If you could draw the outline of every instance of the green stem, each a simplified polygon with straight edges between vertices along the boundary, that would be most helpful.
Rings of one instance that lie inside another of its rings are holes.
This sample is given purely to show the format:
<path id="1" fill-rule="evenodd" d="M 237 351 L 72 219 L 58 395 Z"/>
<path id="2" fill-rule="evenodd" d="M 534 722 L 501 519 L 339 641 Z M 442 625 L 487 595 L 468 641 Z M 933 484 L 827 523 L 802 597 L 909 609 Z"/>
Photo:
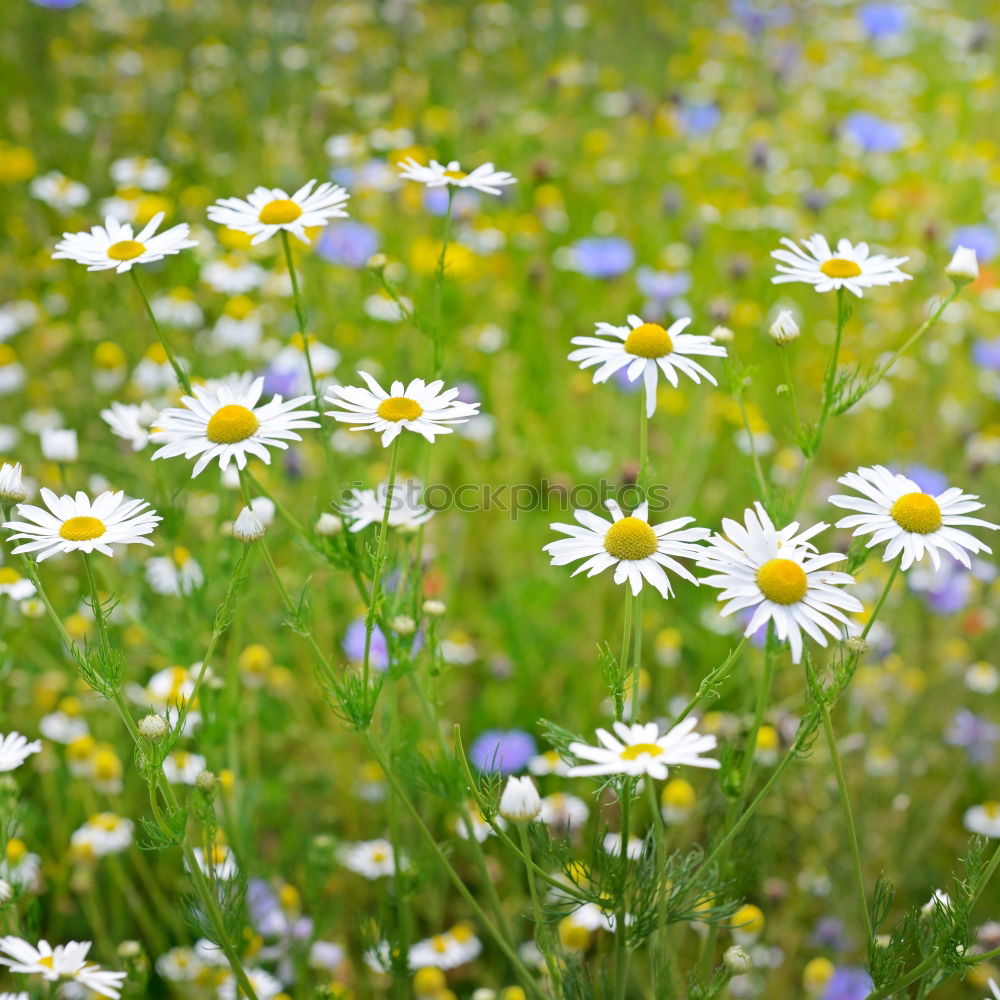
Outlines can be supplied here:
<path id="1" fill-rule="evenodd" d="M 632 725 L 636 724 L 638 716 L 639 690 L 640 685 L 642 638 L 643 610 L 643 594 L 642 591 L 634 597 L 635 607 L 634 641 L 630 712 Z"/>
<path id="2" fill-rule="evenodd" d="M 554 952 L 552 944 L 551 929 L 545 920 L 531 863 L 531 849 L 527 823 L 517 823 L 518 831 L 523 855 L 528 861 L 526 872 L 536 931 L 536 942 L 544 958 L 555 997 L 559 998 L 562 994 L 562 986 L 557 957 Z"/>
<path id="3" fill-rule="evenodd" d="M 135 286 L 143 302 L 146 311 L 151 321 L 159 341 L 164 350 L 178 380 L 185 393 L 191 394 L 191 384 L 187 374 L 182 367 L 163 333 L 141 284 L 136 267 L 132 267 L 129 271 Z"/>
<path id="4" fill-rule="evenodd" d="M 392 442 L 390 453 L 390 461 L 385 503 L 379 532 L 377 549 L 374 562 L 370 600 L 365 619 L 365 643 L 362 670 L 362 689 L 367 700 L 369 687 L 371 643 L 381 597 L 381 582 L 386 556 L 386 544 L 389 518 L 392 505 L 398 455 L 399 435 Z"/>
<path id="5" fill-rule="evenodd" d="M 624 683 L 629 651 L 631 644 L 631 632 L 634 597 L 629 586 L 626 585 L 626 598 L 625 602 L 621 651 L 617 667 L 618 676 L 619 680 L 613 693 L 615 700 L 617 721 L 624 721 Z"/>
<path id="6" fill-rule="evenodd" d="M 648 428 L 649 422 L 647 406 L 647 388 L 643 379 L 643 389 L 640 395 L 639 448 L 639 468 L 637 480 L 642 496 L 645 496 L 645 491 L 648 486 L 649 473 L 648 464 Z"/>
<path id="7" fill-rule="evenodd" d="M 548 1000 L 518 955 L 516 949 L 504 934 L 495 926 L 443 852 L 436 839 L 425 823 L 419 811 L 402 786 L 378 744 L 368 731 L 361 734 L 367 748 L 393 787 L 420 834 L 460 895 L 507 958 L 523 982 L 527 991 L 538 1000 Z"/>
<path id="8" fill-rule="evenodd" d="M 783 345 L 779 345 L 779 353 L 781 357 L 785 381 L 785 385 L 787 389 L 792 409 L 796 438 L 801 441 L 802 435 L 802 429 L 790 364 L 787 347 Z"/>
<path id="9" fill-rule="evenodd" d="M 887 598 L 893 584 L 900 570 L 901 563 L 901 559 L 896 561 L 876 604 L 871 615 L 862 632 L 860 638 L 866 639 L 880 612 Z"/>
<path id="10" fill-rule="evenodd" d="M 443 225 L 442 243 L 434 278 L 434 328 L 432 341 L 433 345 L 433 368 L 434 378 L 438 378 L 442 370 L 442 313 L 443 287 L 446 264 L 446 257 L 451 228 L 454 190 L 450 184 L 448 189 L 448 202 Z"/>
<path id="11" fill-rule="evenodd" d="M 702 699 L 710 693 L 713 685 L 720 682 L 726 678 L 731 668 L 742 654 L 749 641 L 749 636 L 744 636 L 723 662 L 706 676 L 700 685 L 698 690 L 683 709 L 672 722 L 672 726 L 676 726 L 690 714 Z"/>

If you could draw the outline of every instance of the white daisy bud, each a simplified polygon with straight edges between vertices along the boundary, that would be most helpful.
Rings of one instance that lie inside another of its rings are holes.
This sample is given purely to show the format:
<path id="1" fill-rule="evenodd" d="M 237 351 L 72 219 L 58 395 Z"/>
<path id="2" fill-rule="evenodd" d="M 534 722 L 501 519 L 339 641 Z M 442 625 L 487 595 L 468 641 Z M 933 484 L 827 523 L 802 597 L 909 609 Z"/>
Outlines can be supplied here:
<path id="1" fill-rule="evenodd" d="M 367 267 L 374 271 L 383 271 L 388 262 L 387 256 L 383 253 L 377 253 L 368 258 Z"/>
<path id="2" fill-rule="evenodd" d="M 249 507 L 243 507 L 232 527 L 232 534 L 239 541 L 245 544 L 250 544 L 258 541 L 264 537 L 265 528 L 258 515 Z"/>
<path id="3" fill-rule="evenodd" d="M 974 250 L 960 245 L 955 250 L 952 258 L 944 271 L 956 286 L 960 287 L 977 279 L 979 275 L 978 261 Z"/>
<path id="4" fill-rule="evenodd" d="M 709 334 L 710 338 L 719 343 L 732 343 L 735 339 L 735 333 L 729 328 L 722 325 L 717 325 Z"/>
<path id="5" fill-rule="evenodd" d="M 4 906 L 13 898 L 14 892 L 13 888 L 10 883 L 0 878 L 0 906 Z"/>
<path id="6" fill-rule="evenodd" d="M 414 633 L 416 629 L 416 623 L 412 617 L 404 615 L 400 615 L 394 617 L 389 624 L 393 632 L 400 635 L 410 635 Z"/>
<path id="7" fill-rule="evenodd" d="M 527 777 L 510 777 L 502 795 L 500 803 L 500 814 L 507 820 L 517 823 L 524 823 L 531 822 L 539 816 L 542 808 L 541 798 L 531 778 Z"/>
<path id="8" fill-rule="evenodd" d="M 22 468 L 20 463 L 12 464 L 4 463 L 0 469 L 0 500 L 19 503 L 27 499 L 27 492 L 22 481 Z"/>
<path id="9" fill-rule="evenodd" d="M 784 345 L 798 339 L 800 331 L 793 314 L 788 310 L 781 310 L 770 327 L 769 334 L 778 345 Z"/>
<path id="10" fill-rule="evenodd" d="M 337 534 L 342 530 L 343 524 L 342 520 L 334 514 L 328 513 L 324 513 L 319 516 L 314 526 L 317 533 L 322 536 L 331 536 Z"/>
<path id="11" fill-rule="evenodd" d="M 734 945 L 727 949 L 723 956 L 725 965 L 728 971 L 735 975 L 740 975 L 749 972 L 753 967 L 753 963 L 751 957 L 747 951 L 741 947 Z"/>
<path id="12" fill-rule="evenodd" d="M 138 723 L 138 729 L 141 735 L 146 739 L 153 741 L 159 740 L 168 733 L 169 727 L 165 719 L 162 716 L 152 713 L 141 719 Z"/>
<path id="13" fill-rule="evenodd" d="M 48 428 L 41 431 L 40 440 L 42 454 L 47 460 L 59 462 L 75 462 L 78 457 L 78 445 L 76 431 L 71 429 Z"/>
<path id="14" fill-rule="evenodd" d="M 209 794 L 214 793 L 216 785 L 216 777 L 211 771 L 205 770 L 201 770 L 197 775 L 195 779 L 195 784 L 197 788 L 204 792 Z"/>
<path id="15" fill-rule="evenodd" d="M 431 616 L 441 616 L 445 614 L 446 610 L 446 606 L 443 602 L 436 600 L 426 600 L 422 607 L 424 614 Z"/>
<path id="16" fill-rule="evenodd" d="M 847 639 L 846 644 L 847 648 L 853 655 L 860 656 L 866 653 L 870 647 L 868 641 L 858 636 L 854 636 Z"/>

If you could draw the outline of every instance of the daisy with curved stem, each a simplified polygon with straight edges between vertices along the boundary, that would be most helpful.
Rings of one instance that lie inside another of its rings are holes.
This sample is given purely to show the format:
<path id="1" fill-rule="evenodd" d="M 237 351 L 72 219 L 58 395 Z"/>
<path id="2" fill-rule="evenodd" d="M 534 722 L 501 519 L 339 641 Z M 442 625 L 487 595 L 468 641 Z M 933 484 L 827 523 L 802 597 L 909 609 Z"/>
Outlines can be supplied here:
<path id="1" fill-rule="evenodd" d="M 91 271 L 115 269 L 119 273 L 130 271 L 134 265 L 155 262 L 198 244 L 189 238 L 189 227 L 187 223 L 181 223 L 161 233 L 156 233 L 166 214 L 159 211 L 140 232 L 135 234 L 130 224 L 120 222 L 112 216 L 107 217 L 103 226 L 93 226 L 89 232 L 63 233 L 63 238 L 56 246 L 51 258 L 72 260 L 84 265 Z"/>
<path id="2" fill-rule="evenodd" d="M 853 244 L 844 238 L 838 241 L 835 252 L 823 235 L 815 234 L 802 241 L 801 247 L 785 236 L 779 241 L 786 249 L 773 250 L 771 255 L 778 263 L 775 268 L 781 273 L 771 278 L 774 284 L 799 282 L 813 285 L 817 292 L 845 289 L 860 298 L 864 289 L 910 280 L 912 276 L 901 271 L 898 266 L 906 261 L 908 257 L 892 258 L 878 254 L 871 254 L 867 242 Z"/>
<path id="3" fill-rule="evenodd" d="M 750 636 L 768 622 L 772 622 L 778 639 L 790 643 L 793 662 L 800 663 L 803 649 L 803 633 L 825 647 L 828 634 L 839 639 L 854 628 L 846 614 L 863 611 L 861 601 L 841 588 L 854 582 L 850 574 L 829 570 L 829 566 L 847 558 L 841 553 L 820 553 L 809 540 L 829 526 L 822 522 L 800 532 L 798 521 L 777 530 L 760 502 L 744 512 L 744 525 L 727 518 L 722 524 L 724 534 L 714 534 L 699 560 L 699 566 L 712 572 L 702 582 L 721 589 L 719 600 L 725 602 L 721 615 L 752 611 L 743 635 Z"/>
<path id="4" fill-rule="evenodd" d="M 123 224 L 111 216 L 106 217 L 105 226 L 93 226 L 89 233 L 65 234 L 53 253 L 53 259 L 70 259 L 87 266 L 90 271 L 115 269 L 118 273 L 129 272 L 158 338 L 181 386 L 189 393 L 190 385 L 188 378 L 163 333 L 133 265 L 153 262 L 195 246 L 197 242 L 189 239 L 189 226 L 185 222 L 156 235 L 156 231 L 164 218 L 164 213 L 159 211 L 139 233 L 135 234 L 130 223 Z"/>
<path id="5" fill-rule="evenodd" d="M 454 387 L 443 391 L 443 379 L 427 383 L 422 379 L 414 379 L 406 385 L 397 379 L 386 392 L 369 373 L 358 371 L 368 388 L 335 386 L 327 390 L 326 401 L 340 408 L 326 412 L 338 421 L 355 425 L 351 431 L 372 430 L 381 434 L 383 447 L 388 447 L 405 430 L 420 434 L 432 443 L 437 435 L 452 433 L 454 425 L 466 422 L 478 413 L 479 403 L 467 403 L 456 400 L 460 390 Z"/>
<path id="6" fill-rule="evenodd" d="M 596 730 L 598 746 L 575 742 L 570 743 L 568 749 L 573 755 L 591 763 L 572 766 L 567 773 L 571 777 L 621 775 L 632 777 L 647 776 L 655 780 L 666 780 L 671 766 L 692 766 L 711 769 L 720 769 L 720 761 L 702 755 L 718 747 L 715 735 L 700 735 L 695 730 L 699 720 L 692 715 L 662 735 L 657 723 L 627 725 L 621 721 L 613 724 L 614 735 L 603 729 Z"/>
<path id="7" fill-rule="evenodd" d="M 319 427 L 318 423 L 310 418 L 318 416 L 317 411 L 301 409 L 313 396 L 307 395 L 285 400 L 278 394 L 266 403 L 260 404 L 264 381 L 261 376 L 247 388 L 226 383 L 194 387 L 191 395 L 182 396 L 182 407 L 165 409 L 158 417 L 150 439 L 163 445 L 152 455 L 153 460 L 181 455 L 189 459 L 199 456 L 191 477 L 197 477 L 213 460 L 218 459 L 220 469 L 224 470 L 234 461 L 239 470 L 244 470 L 251 455 L 269 465 L 271 448 L 287 449 L 289 441 L 301 441 L 300 430 Z"/>
<path id="8" fill-rule="evenodd" d="M 472 189 L 483 193 L 497 196 L 502 194 L 502 189 L 518 181 L 510 172 L 496 170 L 492 162 L 485 163 L 468 172 L 464 171 L 457 159 L 444 164 L 432 158 L 429 165 L 422 165 L 411 157 L 407 157 L 404 161 L 397 163 L 401 178 L 416 181 L 423 184 L 428 188 L 451 187 L 462 189 Z"/>
<path id="9" fill-rule="evenodd" d="M 571 343 L 580 347 L 569 354 L 568 359 L 578 363 L 582 369 L 597 366 L 592 379 L 595 384 L 605 382 L 623 368 L 629 381 L 634 382 L 642 376 L 647 418 L 655 413 L 658 380 L 661 374 L 676 389 L 679 384 L 678 373 L 685 375 L 698 384 L 703 378 L 714 386 L 717 380 L 693 357 L 726 357 L 726 348 L 708 336 L 683 333 L 692 320 L 688 317 L 679 319 L 666 329 L 658 324 L 644 321 L 640 316 L 629 314 L 626 327 L 600 322 L 596 323 L 596 332 L 602 336 L 584 336 L 572 338 Z"/>
<path id="10" fill-rule="evenodd" d="M 211 221 L 252 236 L 251 245 L 260 244 L 279 232 L 289 233 L 308 245 L 309 241 L 305 229 L 325 225 L 331 218 L 346 217 L 348 213 L 342 208 L 351 196 L 344 188 L 331 182 L 325 182 L 317 186 L 314 178 L 290 195 L 284 189 L 259 186 L 244 199 L 233 197 L 221 199 L 207 209 L 207 214 Z"/>
<path id="11" fill-rule="evenodd" d="M 96 551 L 108 556 L 114 556 L 111 544 L 153 544 L 147 537 L 162 518 L 142 499 L 127 499 L 123 492 L 106 491 L 92 500 L 83 492 L 60 496 L 46 488 L 42 488 L 41 495 L 45 508 L 23 503 L 16 506 L 15 515 L 23 520 L 6 521 L 2 526 L 15 532 L 9 536 L 10 541 L 23 540 L 12 552 L 30 554 L 39 563 L 56 554 L 80 550 L 85 554 Z"/>
<path id="12" fill-rule="evenodd" d="M 611 522 L 586 510 L 575 510 L 574 516 L 578 524 L 553 523 L 550 528 L 569 537 L 548 543 L 542 549 L 551 556 L 551 565 L 565 565 L 584 559 L 571 575 L 586 572 L 590 578 L 614 566 L 614 583 L 628 583 L 633 596 L 638 596 L 647 582 L 665 598 L 672 597 L 672 586 L 665 569 L 697 585 L 698 579 L 677 559 L 699 559 L 703 552 L 701 543 L 711 535 L 708 529 L 688 526 L 694 522 L 694 517 L 681 517 L 656 525 L 649 524 L 648 502 L 642 503 L 627 517 L 616 501 L 608 499 L 606 505 L 612 516 Z"/>
<path id="13" fill-rule="evenodd" d="M 967 494 L 957 487 L 948 488 L 936 496 L 922 491 L 917 483 L 880 465 L 862 468 L 839 478 L 838 482 L 856 491 L 860 496 L 841 494 L 831 496 L 828 501 L 836 507 L 857 512 L 839 520 L 836 527 L 853 530 L 854 537 L 870 535 L 867 548 L 885 544 L 883 562 L 900 559 L 900 568 L 904 571 L 927 555 L 935 570 L 941 569 L 941 551 L 952 556 L 966 567 L 971 568 L 970 554 L 991 553 L 991 548 L 963 528 L 972 526 L 996 531 L 1000 526 L 969 514 L 984 508 L 975 495 Z"/>

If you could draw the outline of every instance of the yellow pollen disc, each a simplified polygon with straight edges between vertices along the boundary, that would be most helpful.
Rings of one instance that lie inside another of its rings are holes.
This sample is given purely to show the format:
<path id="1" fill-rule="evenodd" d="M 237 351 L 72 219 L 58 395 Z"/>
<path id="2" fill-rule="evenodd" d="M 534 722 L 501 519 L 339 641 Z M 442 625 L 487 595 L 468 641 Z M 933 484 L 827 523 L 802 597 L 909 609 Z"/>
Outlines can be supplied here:
<path id="1" fill-rule="evenodd" d="M 179 568 L 191 559 L 191 554 L 189 550 L 180 546 L 178 546 L 173 549 L 172 556 L 173 561 Z"/>
<path id="2" fill-rule="evenodd" d="M 93 826 L 107 832 L 113 832 L 118 829 L 119 819 L 117 815 L 112 813 L 101 813 L 94 817 L 91 822 Z"/>
<path id="3" fill-rule="evenodd" d="M 939 505 L 932 496 L 921 492 L 913 492 L 901 496 L 890 509 L 890 515 L 903 530 L 913 533 L 930 534 L 942 526 L 942 517 Z"/>
<path id="4" fill-rule="evenodd" d="M 646 743 L 640 743 L 628 746 L 621 752 L 620 757 L 622 760 L 633 761 L 638 759 L 638 757 L 645 754 L 655 758 L 661 756 L 663 752 L 662 748 L 656 744 Z"/>
<path id="5" fill-rule="evenodd" d="M 108 248 L 107 253 L 109 259 L 121 261 L 125 261 L 132 260 L 140 256 L 146 249 L 143 243 L 133 240 L 123 240 L 113 244 Z"/>
<path id="6" fill-rule="evenodd" d="M 841 258 L 830 258 L 820 266 L 821 272 L 828 277 L 836 279 L 844 279 L 853 278 L 861 275 L 862 271 L 859 265 L 853 261 Z"/>
<path id="7" fill-rule="evenodd" d="M 373 862 L 384 862 L 387 858 L 387 853 L 380 849 L 377 849 L 372 852 L 371 858 Z"/>
<path id="8" fill-rule="evenodd" d="M 54 955 L 46 955 L 38 958 L 36 963 L 39 965 L 50 969 L 54 968 Z"/>
<path id="9" fill-rule="evenodd" d="M 432 946 L 436 952 L 443 953 L 447 951 L 448 944 L 447 939 L 442 936 L 435 936 L 432 940 Z"/>
<path id="10" fill-rule="evenodd" d="M 259 427 L 259 421 L 251 410 L 238 404 L 227 404 L 218 409 L 209 420 L 206 430 L 206 437 L 214 443 L 231 444 L 245 440 L 253 435 Z"/>
<path id="11" fill-rule="evenodd" d="M 9 585 L 17 582 L 22 578 L 15 570 L 10 567 L 2 567 L 0 570 L 0 585 Z"/>
<path id="12" fill-rule="evenodd" d="M 1000 803 L 993 801 L 984 803 L 983 808 L 988 818 L 993 819 L 1000 817 Z"/>
<path id="13" fill-rule="evenodd" d="M 467 176 L 466 172 L 459 170 L 445 170 L 443 176 L 453 180 L 459 180 L 463 179 Z"/>
<path id="14" fill-rule="evenodd" d="M 6 849 L 6 859 L 10 865 L 14 866 L 18 865 L 23 858 L 28 852 L 27 846 L 21 839 L 12 837 L 8 841 Z"/>
<path id="15" fill-rule="evenodd" d="M 668 333 L 662 326 L 652 323 L 645 323 L 632 330 L 625 341 L 624 348 L 627 353 L 640 357 L 653 359 L 663 357 L 671 353 L 673 349 L 672 339 Z"/>
<path id="16" fill-rule="evenodd" d="M 64 521 L 60 528 L 59 533 L 63 539 L 71 541 L 84 541 L 98 538 L 105 534 L 106 528 L 104 524 L 100 519 L 89 516 L 75 516 Z"/>
<path id="17" fill-rule="evenodd" d="M 630 516 L 615 522 L 605 535 L 604 548 L 611 555 L 618 559 L 634 561 L 646 558 L 657 550 L 658 542 L 656 535 L 648 523 L 638 518 Z"/>
<path id="18" fill-rule="evenodd" d="M 382 401 L 377 408 L 377 415 L 382 419 L 394 422 L 409 420 L 415 420 L 423 414 L 423 407 L 416 401 L 404 396 L 390 397 Z"/>
<path id="19" fill-rule="evenodd" d="M 290 198 L 273 200 L 262 207 L 259 213 L 259 222 L 268 225 L 281 225 L 293 222 L 302 215 L 302 207 Z"/>
<path id="20" fill-rule="evenodd" d="M 807 592 L 807 578 L 803 569 L 796 563 L 787 559 L 776 558 L 768 561 L 759 568 L 756 577 L 756 583 L 766 598 L 773 602 L 784 605 L 794 604 L 801 600 Z"/>

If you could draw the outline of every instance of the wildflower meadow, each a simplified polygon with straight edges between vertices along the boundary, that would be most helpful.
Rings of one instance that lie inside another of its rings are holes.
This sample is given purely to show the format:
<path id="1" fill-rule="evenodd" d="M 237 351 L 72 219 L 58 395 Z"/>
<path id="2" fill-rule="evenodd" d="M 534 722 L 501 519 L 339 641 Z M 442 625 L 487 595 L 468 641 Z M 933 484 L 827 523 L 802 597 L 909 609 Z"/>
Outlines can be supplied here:
<path id="1" fill-rule="evenodd" d="M 974 0 L 2 0 L 0 47 L 0 1000 L 727 1000 L 1000 1000 L 1000 585 L 994 553 L 1000 521 L 1000 157 L 997 5 Z"/>

